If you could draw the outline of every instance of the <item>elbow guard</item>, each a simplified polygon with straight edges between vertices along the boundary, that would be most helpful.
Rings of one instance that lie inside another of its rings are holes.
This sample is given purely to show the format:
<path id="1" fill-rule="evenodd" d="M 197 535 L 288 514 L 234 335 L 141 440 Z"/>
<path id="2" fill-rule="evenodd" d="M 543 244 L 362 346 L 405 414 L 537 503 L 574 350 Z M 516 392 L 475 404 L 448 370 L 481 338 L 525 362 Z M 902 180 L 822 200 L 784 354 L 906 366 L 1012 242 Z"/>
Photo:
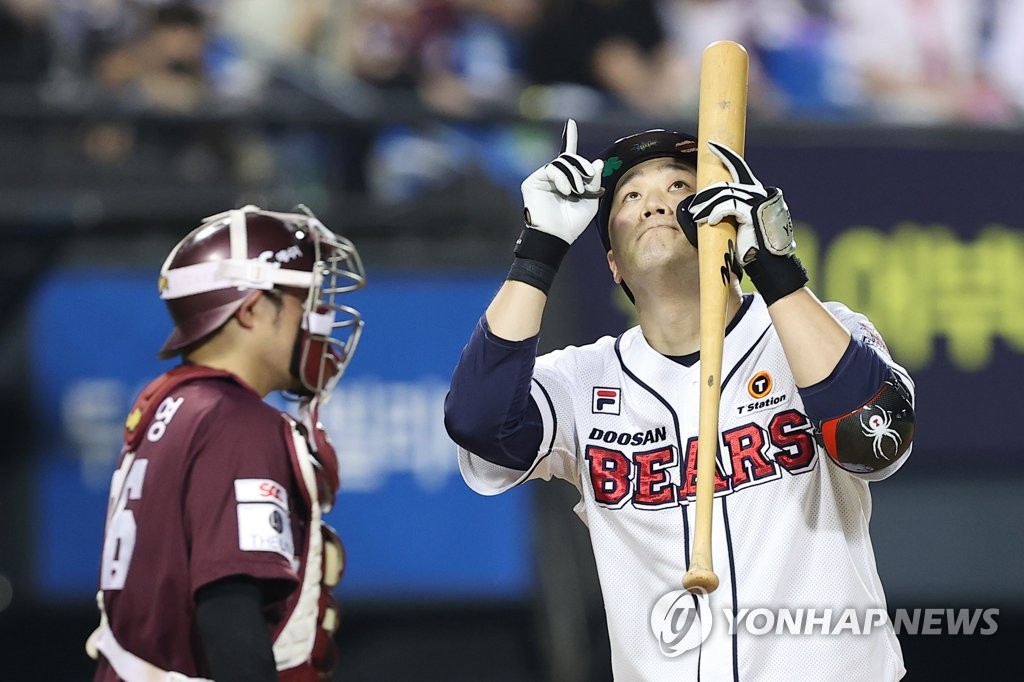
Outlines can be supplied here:
<path id="1" fill-rule="evenodd" d="M 818 428 L 817 438 L 833 461 L 846 471 L 861 474 L 873 473 L 894 464 L 909 448 L 915 432 L 915 413 L 907 387 L 896 373 L 890 372 L 889 378 L 884 381 L 880 389 L 862 406 L 848 413 L 823 421 Z"/>

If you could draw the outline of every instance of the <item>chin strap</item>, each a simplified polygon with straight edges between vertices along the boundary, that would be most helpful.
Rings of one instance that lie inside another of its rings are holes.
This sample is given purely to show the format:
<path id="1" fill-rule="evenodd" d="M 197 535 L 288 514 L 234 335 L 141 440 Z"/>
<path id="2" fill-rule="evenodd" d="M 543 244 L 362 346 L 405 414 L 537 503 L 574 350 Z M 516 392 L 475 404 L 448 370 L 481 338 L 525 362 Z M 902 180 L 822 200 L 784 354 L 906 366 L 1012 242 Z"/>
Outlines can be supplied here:
<path id="1" fill-rule="evenodd" d="M 305 428 L 309 437 L 310 447 L 317 469 L 317 484 L 321 506 L 324 512 L 328 512 L 333 506 L 334 500 L 340 486 L 339 464 L 335 449 L 325 428 L 319 417 L 319 398 L 312 398 L 301 403 L 299 411 L 299 421 Z"/>

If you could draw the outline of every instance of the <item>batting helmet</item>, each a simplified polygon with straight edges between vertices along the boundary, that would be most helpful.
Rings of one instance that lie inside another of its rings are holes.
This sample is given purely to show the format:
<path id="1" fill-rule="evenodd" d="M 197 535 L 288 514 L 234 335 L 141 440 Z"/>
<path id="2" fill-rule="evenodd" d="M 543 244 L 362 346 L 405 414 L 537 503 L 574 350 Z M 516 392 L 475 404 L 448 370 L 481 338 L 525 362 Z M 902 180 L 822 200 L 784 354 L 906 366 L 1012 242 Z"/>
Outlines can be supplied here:
<path id="1" fill-rule="evenodd" d="M 598 232 L 606 252 L 611 250 L 609 234 L 609 222 L 613 196 L 619 182 L 628 171 L 642 162 L 659 157 L 670 157 L 677 158 L 696 169 L 697 137 L 661 129 L 653 129 L 618 139 L 599 156 L 604 162 L 601 186 L 605 190 L 600 199 L 597 215 Z"/>
<path id="2" fill-rule="evenodd" d="M 162 359 L 179 355 L 201 343 L 229 321 L 252 291 L 288 287 L 308 290 L 302 326 L 293 360 L 293 372 L 310 395 L 328 394 L 354 353 L 364 323 L 357 309 L 337 303 L 336 296 L 360 289 L 365 283 L 365 273 L 354 244 L 330 231 L 304 206 L 299 213 L 276 213 L 250 205 L 209 217 L 172 249 L 161 269 L 159 291 L 176 326 L 158 354 Z M 344 330 L 343 339 L 334 335 L 335 330 Z"/>

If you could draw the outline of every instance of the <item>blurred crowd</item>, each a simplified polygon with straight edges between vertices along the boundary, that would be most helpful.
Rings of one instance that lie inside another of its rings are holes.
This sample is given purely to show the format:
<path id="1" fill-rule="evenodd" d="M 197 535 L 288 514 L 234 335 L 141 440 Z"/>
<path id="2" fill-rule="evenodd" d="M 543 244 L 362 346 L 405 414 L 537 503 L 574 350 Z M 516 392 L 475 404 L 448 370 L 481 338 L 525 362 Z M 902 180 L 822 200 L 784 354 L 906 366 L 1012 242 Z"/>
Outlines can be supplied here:
<path id="1" fill-rule="evenodd" d="M 0 85 L 34 85 L 58 102 L 99 96 L 129 106 L 180 114 L 211 106 L 243 108 L 254 103 L 283 105 L 298 95 L 344 114 L 371 120 L 382 111 L 422 110 L 456 123 L 505 116 L 518 120 L 594 119 L 612 110 L 664 121 L 694 120 L 701 51 L 712 40 L 733 39 L 746 46 L 751 58 L 749 111 L 753 120 L 835 120 L 910 125 L 958 124 L 1011 127 L 1024 115 L 1024 0 L 29 0 L 0 0 Z M 385 198 L 400 198 L 418 190 L 420 179 L 395 177 L 395 166 L 444 169 L 483 144 L 496 151 L 483 161 L 512 182 L 550 152 L 522 153 L 531 144 L 508 129 L 490 133 L 456 125 L 412 132 L 396 124 L 373 142 L 366 175 Z M 98 150 L 118 149 L 115 135 L 100 142 Z"/>
<path id="2" fill-rule="evenodd" d="M 584 119 L 614 106 L 658 117 L 686 117 L 694 112 L 700 54 L 710 40 L 734 39 L 746 46 L 752 57 L 751 108 L 759 117 L 853 117 L 900 123 L 972 122 L 992 125 L 1016 121 L 1024 108 L 1024 44 L 1017 38 L 1024 30 L 1024 0 L 287 0 L 0 0 L 0 80 L 18 83 L 86 79 L 103 89 L 159 109 L 190 110 L 209 97 L 242 101 L 266 95 L 269 80 L 318 76 L 321 87 L 353 85 L 412 93 L 425 108 L 448 116 L 473 117 L 498 111 L 532 117 L 559 117 L 567 110 Z"/>

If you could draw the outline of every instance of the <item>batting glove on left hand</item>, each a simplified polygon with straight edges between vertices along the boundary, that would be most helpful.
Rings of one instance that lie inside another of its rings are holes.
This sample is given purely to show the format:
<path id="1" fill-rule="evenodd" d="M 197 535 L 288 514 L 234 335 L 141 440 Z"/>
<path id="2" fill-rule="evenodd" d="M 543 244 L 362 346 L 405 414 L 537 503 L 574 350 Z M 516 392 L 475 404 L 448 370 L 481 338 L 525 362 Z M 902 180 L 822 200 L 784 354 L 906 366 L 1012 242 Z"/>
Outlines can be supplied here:
<path id="1" fill-rule="evenodd" d="M 725 145 L 709 141 L 710 150 L 724 163 L 734 181 L 715 183 L 698 192 L 692 199 L 688 209 L 696 223 L 706 222 L 713 225 L 730 216 L 737 221 L 737 238 L 738 256 L 745 267 L 756 259 L 760 250 L 765 249 L 775 256 L 788 256 L 794 252 L 796 245 L 793 235 L 793 227 L 790 214 L 781 190 L 774 187 L 765 188 L 753 175 L 749 167 L 740 155 Z"/>

